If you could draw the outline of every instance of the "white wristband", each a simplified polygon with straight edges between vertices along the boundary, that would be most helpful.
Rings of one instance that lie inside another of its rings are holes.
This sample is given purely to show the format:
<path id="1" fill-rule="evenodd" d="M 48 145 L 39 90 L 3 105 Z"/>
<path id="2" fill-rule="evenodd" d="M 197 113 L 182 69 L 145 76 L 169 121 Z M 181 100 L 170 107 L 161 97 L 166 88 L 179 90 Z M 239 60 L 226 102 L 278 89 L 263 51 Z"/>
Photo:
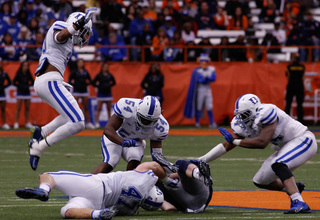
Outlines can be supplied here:
<path id="1" fill-rule="evenodd" d="M 73 27 L 73 23 L 71 26 L 70 24 L 67 28 L 70 34 L 73 35 L 78 31 L 74 29 L 76 28 Z"/>
<path id="2" fill-rule="evenodd" d="M 233 142 L 233 144 L 237 146 L 240 145 L 241 139 L 234 139 Z"/>

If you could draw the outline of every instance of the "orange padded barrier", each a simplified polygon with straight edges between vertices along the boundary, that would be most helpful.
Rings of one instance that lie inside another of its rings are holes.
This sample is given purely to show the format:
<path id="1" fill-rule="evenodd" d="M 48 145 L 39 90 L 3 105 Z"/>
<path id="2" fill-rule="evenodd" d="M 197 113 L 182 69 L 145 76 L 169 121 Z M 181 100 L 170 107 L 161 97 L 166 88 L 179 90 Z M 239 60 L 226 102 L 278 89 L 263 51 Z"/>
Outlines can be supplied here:
<path id="1" fill-rule="evenodd" d="M 247 93 L 254 93 L 260 97 L 262 102 L 275 104 L 284 110 L 285 98 L 285 93 L 287 81 L 285 75 L 286 63 L 270 64 L 272 63 L 241 63 L 232 62 L 230 63 L 210 63 L 216 67 L 217 81 L 211 84 L 214 101 L 214 108 L 213 110 L 216 123 L 222 123 L 227 117 L 231 120 L 233 116 L 234 104 L 237 98 L 241 95 Z M 195 120 L 184 118 L 183 111 L 192 71 L 197 65 L 197 63 L 161 63 L 161 69 L 165 77 L 165 81 L 163 91 L 164 96 L 163 109 L 163 114 L 171 125 L 193 125 Z M 112 90 L 115 102 L 122 97 L 142 98 L 143 92 L 140 83 L 147 72 L 149 68 L 149 64 L 135 63 L 110 63 L 110 71 L 114 76 L 116 80 L 116 84 Z M 58 114 L 50 106 L 40 100 L 32 90 L 33 97 L 30 112 L 30 122 L 40 125 L 44 125 L 54 118 Z M 8 124 L 12 126 L 14 122 L 14 114 L 16 106 L 15 99 L 15 87 L 12 86 L 7 89 L 8 95 L 8 101 L 6 111 Z M 4 62 L 4 69 L 9 75 L 12 80 L 19 67 L 20 62 Z M 101 62 L 86 62 L 85 67 L 94 78 L 101 68 Z M 320 64 L 306 64 L 306 72 L 316 72 L 320 68 Z M 95 88 L 90 85 L 90 95 L 93 99 L 96 94 Z M 32 62 L 30 66 L 32 74 L 37 66 L 38 62 Z M 67 81 L 71 70 L 67 69 L 65 76 L 65 81 Z M 207 116 L 201 120 L 202 124 L 208 124 Z M 21 111 L 20 124 L 24 124 L 23 112 Z"/>

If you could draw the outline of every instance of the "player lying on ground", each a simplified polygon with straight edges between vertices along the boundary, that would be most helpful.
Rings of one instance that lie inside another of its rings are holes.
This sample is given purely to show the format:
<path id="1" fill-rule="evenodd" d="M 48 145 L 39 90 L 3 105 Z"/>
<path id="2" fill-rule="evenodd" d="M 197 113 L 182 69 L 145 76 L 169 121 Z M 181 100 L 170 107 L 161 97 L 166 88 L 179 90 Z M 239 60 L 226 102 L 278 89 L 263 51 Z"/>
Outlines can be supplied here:
<path id="1" fill-rule="evenodd" d="M 192 213 L 196 213 L 203 212 L 207 206 L 211 199 L 212 193 L 212 180 L 209 166 L 206 162 L 197 160 L 186 161 L 181 159 L 176 161 L 175 164 L 170 163 L 162 154 L 154 152 L 152 155 L 153 160 L 159 163 L 166 171 L 170 178 L 174 179 L 176 181 L 171 181 L 176 184 L 171 187 L 167 187 L 172 185 L 168 184 L 164 184 L 164 182 L 158 182 L 157 185 L 162 191 L 164 195 L 165 200 L 161 208 L 166 211 L 175 210 L 183 212 Z"/>
<path id="2" fill-rule="evenodd" d="M 299 122 L 293 119 L 283 111 L 273 104 L 267 104 L 261 103 L 259 98 L 253 94 L 246 94 L 238 98 L 235 104 L 234 118 L 231 123 L 231 127 L 235 135 L 230 134 L 225 128 L 218 128 L 227 141 L 219 144 L 206 154 L 199 158 L 208 162 L 212 161 L 223 155 L 237 146 L 252 149 L 263 149 L 267 147 L 269 143 L 273 144 L 272 148 L 276 151 L 264 162 L 259 170 L 254 177 L 253 181 L 256 186 L 265 189 L 272 190 L 285 191 L 290 197 L 291 201 L 291 205 L 290 209 L 284 212 L 285 214 L 304 213 L 311 213 L 309 206 L 304 201 L 301 195 L 305 185 L 302 182 L 296 183 L 292 172 L 309 160 L 317 153 L 317 143 L 314 134 L 308 130 L 308 128 Z"/>
<path id="3" fill-rule="evenodd" d="M 148 196 L 149 191 L 154 187 L 158 179 L 166 183 L 167 187 L 175 187 L 175 183 L 166 174 L 163 168 L 157 162 L 146 162 L 139 165 L 135 170 L 129 171 L 121 171 L 104 174 L 87 174 L 68 171 L 49 172 L 41 174 L 39 178 L 40 182 L 39 188 L 23 188 L 16 190 L 16 195 L 27 200 L 31 198 L 43 201 L 48 201 L 50 191 L 54 188 L 69 196 L 69 200 L 67 204 L 61 208 L 61 214 L 63 218 L 110 219 L 115 215 L 133 215 Z"/>
<path id="4" fill-rule="evenodd" d="M 167 137 L 169 130 L 169 125 L 165 118 L 162 116 L 160 103 L 156 97 L 152 96 L 146 96 L 142 99 L 122 98 L 114 105 L 114 110 L 115 114 L 112 115 L 105 127 L 101 142 L 101 147 L 103 158 L 103 162 L 91 172 L 94 174 L 99 173 L 107 173 L 113 170 L 120 161 L 121 157 L 128 162 L 127 166 L 127 170 L 131 170 L 135 168 L 140 164 L 143 157 L 146 145 L 145 139 L 150 139 L 150 147 L 152 152 L 162 152 L 162 141 Z"/>

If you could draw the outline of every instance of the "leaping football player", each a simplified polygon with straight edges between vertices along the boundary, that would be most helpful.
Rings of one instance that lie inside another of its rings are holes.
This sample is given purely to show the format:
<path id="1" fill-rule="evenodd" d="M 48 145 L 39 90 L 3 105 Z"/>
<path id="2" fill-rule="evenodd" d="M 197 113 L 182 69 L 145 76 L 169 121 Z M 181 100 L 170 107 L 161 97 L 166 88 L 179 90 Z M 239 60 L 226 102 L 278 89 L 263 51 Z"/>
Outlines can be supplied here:
<path id="1" fill-rule="evenodd" d="M 309 131 L 307 127 L 292 118 L 276 106 L 272 104 L 261 103 L 259 97 L 253 94 L 245 94 L 237 99 L 234 112 L 235 116 L 231 122 L 231 127 L 235 135 L 230 134 L 225 128 L 219 128 L 219 130 L 225 138 L 225 142 L 219 144 L 206 154 L 198 159 L 209 162 L 216 159 L 237 146 L 250 149 L 264 149 L 272 142 L 272 147 L 275 151 L 263 164 L 255 175 L 253 179 L 254 184 L 260 188 L 271 190 L 285 191 L 290 196 L 291 202 L 291 208 L 284 212 L 285 214 L 306 213 L 310 213 L 311 211 L 308 205 L 304 201 L 301 194 L 305 186 L 301 181 L 297 183 L 292 172 L 312 158 L 317 153 L 317 143 L 314 134 Z"/>
<path id="2" fill-rule="evenodd" d="M 56 110 L 60 115 L 42 128 L 35 126 L 31 128 L 31 139 L 28 145 L 30 157 L 30 165 L 33 170 L 37 169 L 39 160 L 43 152 L 49 147 L 65 139 L 82 131 L 85 127 L 84 120 L 84 116 L 77 102 L 67 88 L 71 86 L 63 81 L 63 77 L 66 66 L 72 54 L 73 45 L 76 44 L 81 48 L 87 44 L 92 33 L 92 23 L 91 19 L 92 15 L 97 9 L 93 7 L 88 9 L 86 14 L 79 12 L 75 12 L 70 15 L 66 22 L 62 21 L 57 21 L 50 27 L 43 43 L 42 52 L 37 69 L 35 73 L 36 77 L 34 84 L 35 91 L 40 98 Z"/>

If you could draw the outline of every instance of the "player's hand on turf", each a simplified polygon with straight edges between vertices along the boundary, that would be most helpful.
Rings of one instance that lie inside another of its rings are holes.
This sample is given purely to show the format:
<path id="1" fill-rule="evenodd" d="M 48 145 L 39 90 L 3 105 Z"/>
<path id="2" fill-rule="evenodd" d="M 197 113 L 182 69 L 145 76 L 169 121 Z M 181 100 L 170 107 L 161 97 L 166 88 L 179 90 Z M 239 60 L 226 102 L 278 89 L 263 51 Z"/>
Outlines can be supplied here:
<path id="1" fill-rule="evenodd" d="M 135 147 L 136 145 L 136 141 L 133 139 L 128 139 L 130 140 L 126 140 L 122 141 L 121 146 L 124 147 Z"/>
<path id="2" fill-rule="evenodd" d="M 233 144 L 234 139 L 231 133 L 229 132 L 224 128 L 220 127 L 219 129 L 218 127 L 219 132 L 224 136 L 225 140 L 231 144 Z"/>

